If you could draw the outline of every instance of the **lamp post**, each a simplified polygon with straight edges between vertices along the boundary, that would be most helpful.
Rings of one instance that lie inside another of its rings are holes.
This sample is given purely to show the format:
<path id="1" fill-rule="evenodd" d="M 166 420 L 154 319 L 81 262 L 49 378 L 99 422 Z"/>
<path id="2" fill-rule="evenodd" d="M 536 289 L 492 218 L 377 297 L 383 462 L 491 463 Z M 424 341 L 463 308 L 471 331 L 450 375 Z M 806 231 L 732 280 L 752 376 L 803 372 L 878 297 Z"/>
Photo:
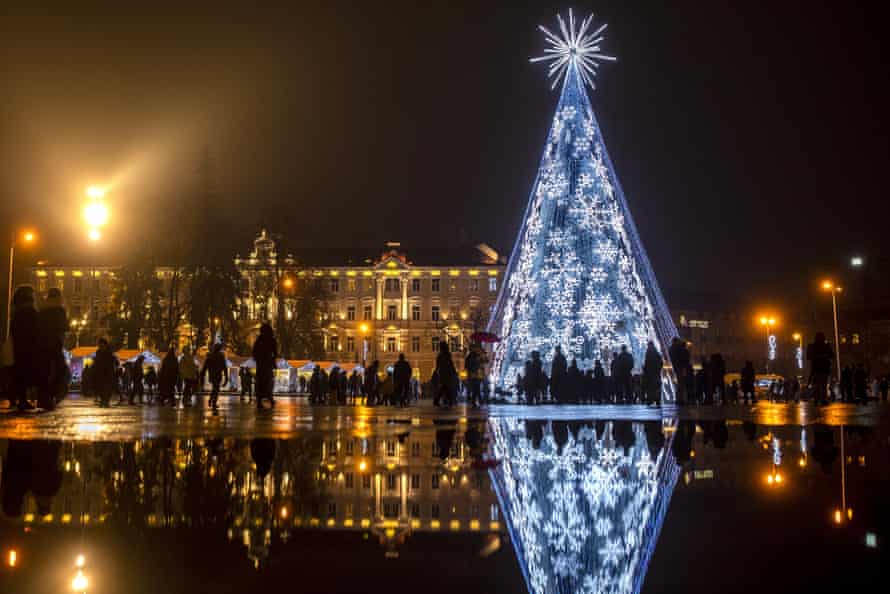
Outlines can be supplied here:
<path id="1" fill-rule="evenodd" d="M 794 340 L 798 343 L 796 355 L 796 360 L 799 370 L 803 370 L 803 335 L 799 332 L 795 332 L 792 336 L 793 340 Z"/>
<path id="2" fill-rule="evenodd" d="M 88 200 L 83 209 L 83 217 L 88 229 L 87 235 L 89 240 L 94 243 L 98 242 L 101 238 L 101 228 L 105 226 L 108 222 L 110 217 L 110 210 L 103 200 L 107 192 L 104 187 L 92 185 L 86 188 L 85 193 L 88 198 Z M 92 266 L 89 271 L 90 275 L 90 297 L 89 310 L 92 314 L 96 299 L 96 287 L 95 270 Z"/>
<path id="3" fill-rule="evenodd" d="M 36 240 L 36 232 L 29 230 L 18 232 L 14 232 L 11 237 L 9 252 L 9 259 L 6 318 L 6 330 L 5 337 L 8 338 L 11 326 L 11 320 L 12 300 L 14 281 L 14 269 L 15 249 L 19 241 L 24 245 L 32 245 Z"/>
<path id="4" fill-rule="evenodd" d="M 769 373 L 770 361 L 775 358 L 775 349 L 774 338 L 772 334 L 772 328 L 776 325 L 777 321 L 774 316 L 761 316 L 759 322 L 766 330 L 767 342 L 768 350 L 766 366 L 766 372 Z"/>
<path id="5" fill-rule="evenodd" d="M 824 291 L 830 291 L 832 298 L 832 304 L 834 331 L 837 374 L 838 381 L 840 381 L 841 372 L 840 353 L 840 346 L 838 324 L 837 294 L 843 291 L 843 288 L 834 284 L 831 280 L 824 280 L 821 286 Z"/>

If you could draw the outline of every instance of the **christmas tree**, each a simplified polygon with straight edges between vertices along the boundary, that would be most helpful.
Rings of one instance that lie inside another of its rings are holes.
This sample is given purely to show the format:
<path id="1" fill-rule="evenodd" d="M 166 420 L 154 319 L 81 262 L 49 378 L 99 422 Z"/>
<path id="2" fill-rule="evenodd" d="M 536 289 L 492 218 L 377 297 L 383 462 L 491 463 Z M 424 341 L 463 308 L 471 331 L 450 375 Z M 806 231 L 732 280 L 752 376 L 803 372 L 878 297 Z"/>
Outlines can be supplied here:
<path id="1" fill-rule="evenodd" d="M 622 421 L 591 422 L 527 421 L 511 418 L 489 419 L 494 456 L 503 462 L 490 472 L 522 571 L 531 594 L 636 594 L 640 591 L 680 470 L 671 451 L 671 436 L 664 438 L 660 421 L 645 423 Z"/>
<path id="2" fill-rule="evenodd" d="M 560 36 L 540 26 L 550 46 L 538 61 L 548 61 L 555 86 L 562 81 L 561 93 L 538 172 L 489 328 L 502 338 L 493 351 L 491 378 L 496 387 L 509 392 L 531 351 L 539 351 L 546 365 L 559 345 L 569 359 L 576 358 L 581 369 L 590 368 L 598 358 L 607 370 L 611 355 L 625 344 L 634 357 L 637 370 L 641 367 L 648 341 L 652 340 L 663 356 L 676 332 L 606 150 L 605 143 L 584 86 L 592 87 L 599 63 L 615 59 L 600 52 L 605 24 L 593 30 L 591 15 L 577 26 L 570 10 L 568 24 L 559 16 Z M 671 401 L 673 392 L 671 382 L 664 381 L 663 399 Z"/>

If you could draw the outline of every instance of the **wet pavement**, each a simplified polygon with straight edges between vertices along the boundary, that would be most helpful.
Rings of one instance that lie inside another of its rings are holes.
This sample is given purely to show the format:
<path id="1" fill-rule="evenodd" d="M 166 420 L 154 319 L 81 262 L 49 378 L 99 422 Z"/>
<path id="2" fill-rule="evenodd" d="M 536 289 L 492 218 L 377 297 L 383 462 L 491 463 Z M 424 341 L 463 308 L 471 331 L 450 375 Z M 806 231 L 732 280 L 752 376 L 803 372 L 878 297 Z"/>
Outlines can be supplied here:
<path id="1" fill-rule="evenodd" d="M 823 407 L 762 403 L 750 407 L 506 406 L 442 411 L 425 404 L 404 409 L 381 407 L 310 407 L 304 398 L 281 398 L 273 410 L 260 411 L 236 398 L 221 397 L 219 412 L 126 405 L 104 409 L 74 395 L 53 413 L 3 414 L 0 418 L 0 592 L 35 593 L 70 591 L 80 572 L 79 592 L 244 594 L 270 591 L 589 594 L 842 592 L 880 590 L 888 575 L 890 519 L 890 426 L 885 405 Z"/>
<path id="2" fill-rule="evenodd" d="M 284 438 L 312 428 L 321 429 L 349 425 L 359 419 L 365 422 L 399 422 L 430 423 L 438 419 L 462 418 L 466 419 L 513 418 L 562 420 L 602 418 L 645 421 L 666 418 L 684 420 L 709 420 L 732 419 L 772 425 L 849 424 L 874 426 L 888 421 L 890 406 L 874 403 L 863 406 L 837 403 L 818 407 L 809 403 L 795 404 L 760 402 L 753 405 L 703 406 L 585 405 L 553 406 L 495 405 L 474 409 L 462 405 L 447 409 L 435 408 L 428 400 L 407 408 L 351 406 L 310 406 L 306 397 L 282 397 L 277 399 L 275 407 L 261 410 L 235 396 L 220 396 L 218 412 L 209 410 L 206 405 L 176 408 L 142 405 L 114 404 L 108 408 L 98 407 L 93 400 L 75 394 L 64 400 L 56 411 L 19 413 L 5 409 L 0 412 L 0 438 L 114 440 L 160 436 L 177 437 L 213 436 L 226 437 L 263 437 Z"/>

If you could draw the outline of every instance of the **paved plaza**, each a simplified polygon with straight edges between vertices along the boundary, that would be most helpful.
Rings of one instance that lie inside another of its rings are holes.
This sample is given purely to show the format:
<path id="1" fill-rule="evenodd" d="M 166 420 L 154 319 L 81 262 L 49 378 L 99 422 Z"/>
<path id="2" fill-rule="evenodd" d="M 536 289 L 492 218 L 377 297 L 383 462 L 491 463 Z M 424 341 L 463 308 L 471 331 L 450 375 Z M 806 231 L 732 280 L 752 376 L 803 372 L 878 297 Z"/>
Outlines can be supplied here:
<path id="1" fill-rule="evenodd" d="M 234 396 L 221 396 L 219 410 L 215 413 L 204 406 L 166 407 L 139 405 L 115 405 L 103 409 L 90 400 L 76 394 L 66 399 L 55 411 L 18 413 L 6 410 L 0 414 L 0 438 L 39 439 L 115 440 L 136 438 L 205 436 L 286 438 L 311 429 L 319 430 L 343 428 L 360 423 L 375 423 L 381 431 L 389 424 L 395 431 L 407 424 L 426 425 L 449 420 L 467 421 L 509 417 L 557 420 L 605 419 L 654 420 L 661 418 L 749 421 L 765 425 L 876 425 L 886 423 L 890 409 L 886 404 L 874 403 L 865 406 L 837 403 L 819 408 L 809 403 L 793 404 L 763 402 L 753 405 L 704 406 L 582 405 L 555 406 L 496 405 L 475 409 L 460 405 L 450 409 L 435 408 L 428 400 L 407 408 L 352 406 L 310 406 L 305 397 L 282 397 L 277 399 L 274 409 L 257 410 L 255 406 Z"/>

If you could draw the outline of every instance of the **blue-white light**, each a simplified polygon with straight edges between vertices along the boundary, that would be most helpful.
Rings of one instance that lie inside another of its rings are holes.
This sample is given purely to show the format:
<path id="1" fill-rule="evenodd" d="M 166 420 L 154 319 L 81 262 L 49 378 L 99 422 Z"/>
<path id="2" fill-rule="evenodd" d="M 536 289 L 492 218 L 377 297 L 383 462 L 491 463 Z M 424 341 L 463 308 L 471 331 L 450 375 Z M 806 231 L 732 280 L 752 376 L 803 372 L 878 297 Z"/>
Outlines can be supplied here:
<path id="1" fill-rule="evenodd" d="M 559 36 L 542 27 L 549 47 L 538 61 L 550 61 L 550 75 L 564 83 L 544 152 L 489 328 L 503 339 L 495 345 L 490 376 L 495 386 L 508 391 L 532 351 L 538 350 L 548 365 L 558 345 L 569 359 L 576 358 L 581 369 L 590 369 L 599 358 L 607 369 L 613 353 L 626 344 L 640 370 L 648 341 L 652 340 L 663 355 L 676 331 L 637 232 L 619 182 L 609 158 L 603 137 L 583 85 L 591 85 L 597 61 L 613 59 L 599 51 L 605 25 L 592 29 L 590 16 L 577 27 L 571 11 L 567 23 L 559 17 Z M 665 375 L 663 400 L 672 400 L 672 384 Z"/>

